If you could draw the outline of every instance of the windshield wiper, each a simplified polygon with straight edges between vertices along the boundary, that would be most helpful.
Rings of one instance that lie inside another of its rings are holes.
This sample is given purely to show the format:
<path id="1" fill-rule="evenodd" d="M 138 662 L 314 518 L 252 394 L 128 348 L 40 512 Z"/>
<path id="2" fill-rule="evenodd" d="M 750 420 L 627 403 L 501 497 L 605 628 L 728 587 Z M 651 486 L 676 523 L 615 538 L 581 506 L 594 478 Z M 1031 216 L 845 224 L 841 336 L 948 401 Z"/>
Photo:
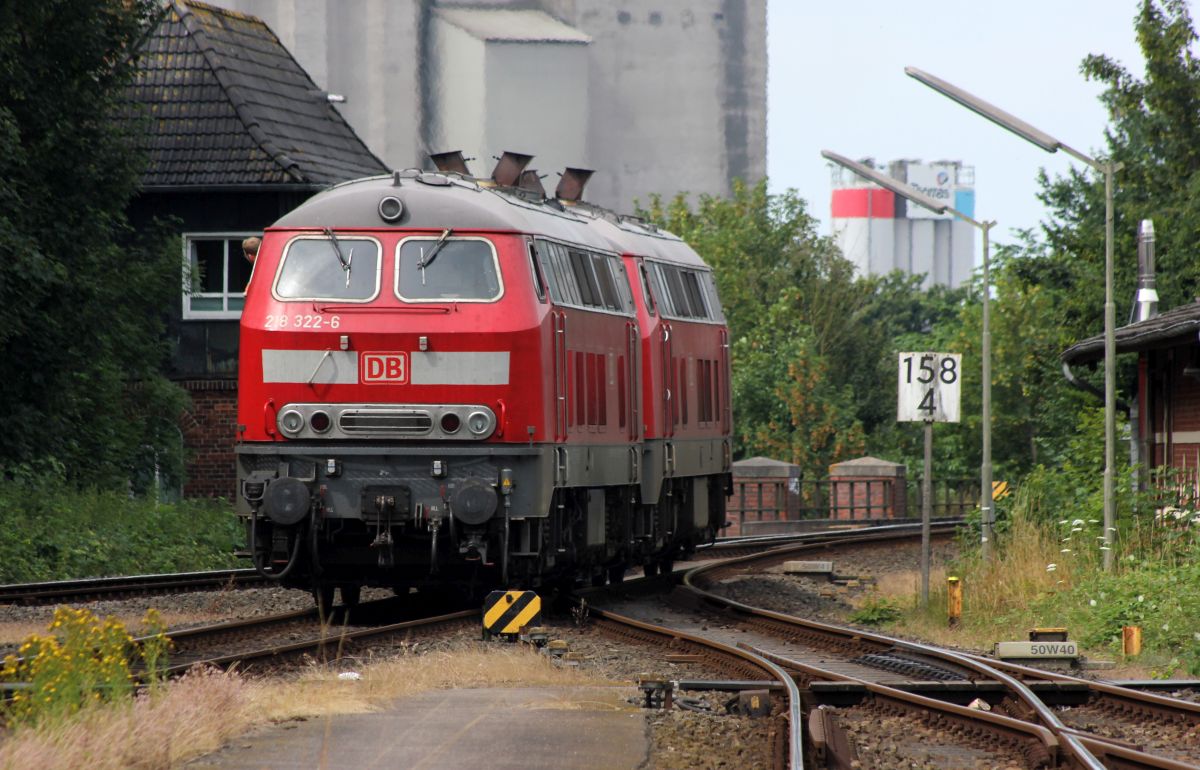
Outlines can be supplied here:
<path id="1" fill-rule="evenodd" d="M 348 258 L 343 255 L 338 239 L 331 228 L 327 227 L 323 230 L 329 238 L 336 257 L 346 275 L 346 286 L 350 287 L 353 248 L 351 248 Z"/>
<path id="2" fill-rule="evenodd" d="M 418 268 L 423 270 L 432 262 L 447 240 L 452 234 L 452 229 L 446 229 L 439 237 L 427 255 L 424 253 L 418 262 Z"/>

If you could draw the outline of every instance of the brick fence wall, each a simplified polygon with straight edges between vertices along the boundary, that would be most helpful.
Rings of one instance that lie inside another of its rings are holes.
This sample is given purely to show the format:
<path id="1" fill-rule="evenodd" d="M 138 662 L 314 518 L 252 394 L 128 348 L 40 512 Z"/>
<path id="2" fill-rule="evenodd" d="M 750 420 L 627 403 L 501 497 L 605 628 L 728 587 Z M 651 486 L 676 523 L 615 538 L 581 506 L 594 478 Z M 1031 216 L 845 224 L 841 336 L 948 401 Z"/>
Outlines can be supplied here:
<path id="1" fill-rule="evenodd" d="M 234 446 L 236 439 L 237 395 L 236 381 L 189 381 L 181 383 L 192 399 L 192 407 L 181 422 L 186 456 L 186 480 L 183 492 L 185 497 L 222 497 L 234 501 L 236 492 L 236 472 Z"/>

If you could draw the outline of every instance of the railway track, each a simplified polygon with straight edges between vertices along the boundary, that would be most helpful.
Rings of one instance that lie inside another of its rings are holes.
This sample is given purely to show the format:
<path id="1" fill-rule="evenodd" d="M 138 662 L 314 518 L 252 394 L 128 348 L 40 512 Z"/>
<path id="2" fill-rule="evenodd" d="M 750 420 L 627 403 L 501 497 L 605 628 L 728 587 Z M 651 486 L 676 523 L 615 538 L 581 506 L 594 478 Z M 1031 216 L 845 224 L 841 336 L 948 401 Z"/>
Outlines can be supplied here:
<path id="1" fill-rule="evenodd" d="M 252 569 L 238 569 L 77 579 L 0 585 L 0 605 L 32 606 L 183 593 L 197 591 L 213 591 L 261 587 L 273 583 Z M 831 533 L 819 531 L 790 535 L 757 536 L 721 539 L 697 548 L 696 559 L 726 558 L 757 553 L 783 545 L 801 542 L 814 542 L 837 537 L 844 537 L 845 533 Z M 913 527 L 918 525 L 905 524 L 898 527 Z"/>
<path id="2" fill-rule="evenodd" d="M 169 667 L 164 672 L 170 676 L 180 675 L 198 664 L 223 667 L 259 662 L 277 662 L 304 656 L 330 658 L 354 655 L 363 647 L 392 640 L 406 641 L 438 634 L 479 623 L 478 608 L 462 609 L 407 604 L 397 597 L 361 603 L 348 612 L 344 606 L 336 608 L 330 617 L 322 618 L 315 608 L 248 619 L 230 621 L 166 632 L 172 643 Z"/>
<path id="3" fill-rule="evenodd" d="M 270 582 L 251 569 L 232 569 L 226 570 L 97 578 L 31 583 L 0 585 L 0 604 L 28 606 L 67 603 L 139 596 L 164 595 L 196 591 L 210 591 L 256 587 Z"/>
<path id="4" fill-rule="evenodd" d="M 880 714 L 903 717 L 964 735 L 978 734 L 1019 754 L 1028 767 L 1045 767 L 1182 769 L 1196 766 L 1200 705 L 1157 695 L 1010 664 L 749 607 L 709 591 L 723 577 L 772 561 L 839 544 L 836 539 L 776 549 L 766 554 L 738 558 L 690 569 L 656 620 L 663 625 L 690 632 L 698 623 L 707 639 L 738 640 L 741 647 L 782 667 L 801 687 L 810 705 L 808 721 L 813 750 L 830 767 L 848 767 L 856 760 L 846 729 L 846 720 L 832 705 Z M 978 709 L 980 701 L 990 704 L 990 712 Z M 863 540 L 845 538 L 840 545 Z M 961 705 L 973 701 L 976 709 Z"/>

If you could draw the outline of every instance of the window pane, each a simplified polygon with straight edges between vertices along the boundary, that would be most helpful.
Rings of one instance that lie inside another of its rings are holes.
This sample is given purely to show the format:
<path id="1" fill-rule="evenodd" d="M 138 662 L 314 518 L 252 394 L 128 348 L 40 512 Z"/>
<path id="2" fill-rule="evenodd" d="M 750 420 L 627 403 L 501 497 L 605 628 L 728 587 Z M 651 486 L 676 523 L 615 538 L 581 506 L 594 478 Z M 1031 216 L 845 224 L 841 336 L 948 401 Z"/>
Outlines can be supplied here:
<path id="1" fill-rule="evenodd" d="M 561 285 L 564 289 L 564 301 L 577 306 L 582 305 L 580 289 L 576 281 L 575 276 L 570 267 L 566 249 L 557 244 L 552 244 L 554 261 Z"/>
<path id="2" fill-rule="evenodd" d="M 231 294 L 227 299 L 227 309 L 233 311 L 240 311 L 244 309 L 245 300 L 243 296 L 235 294 Z"/>
<path id="3" fill-rule="evenodd" d="M 200 296 L 193 295 L 189 298 L 190 302 L 190 309 L 193 311 L 220 311 L 224 309 L 222 297 Z"/>
<path id="4" fill-rule="evenodd" d="M 611 310 L 621 310 L 607 258 L 601 255 L 593 255 L 593 265 L 600 292 L 600 298 L 604 307 Z"/>
<path id="5" fill-rule="evenodd" d="M 401 246 L 399 272 L 399 295 L 405 299 L 446 300 L 489 300 L 500 296 L 500 285 L 493 252 L 489 243 L 476 240 L 447 240 L 424 268 L 420 267 L 422 260 L 431 253 L 435 239 L 406 240 Z"/>
<path id="6" fill-rule="evenodd" d="M 224 254 L 225 242 L 221 240 L 193 240 L 191 244 L 192 248 L 192 283 L 194 291 L 206 293 L 218 293 L 224 291 Z"/>
<path id="7" fill-rule="evenodd" d="M 694 317 L 705 318 L 709 316 L 697 274 L 690 271 L 682 272 L 684 284 L 692 311 Z"/>
<path id="8" fill-rule="evenodd" d="M 378 291 L 379 252 L 375 242 L 361 239 L 337 238 L 342 257 L 349 263 L 350 271 L 344 270 L 330 238 L 295 240 L 289 245 L 276 282 L 276 292 L 279 297 L 287 299 L 331 299 L 364 300 L 372 298 Z"/>
<path id="9" fill-rule="evenodd" d="M 602 306 L 602 301 L 599 295 L 599 289 L 596 283 L 590 267 L 590 260 L 586 254 L 576 251 L 569 251 L 570 265 L 580 291 L 581 299 L 583 304 L 590 307 Z"/>

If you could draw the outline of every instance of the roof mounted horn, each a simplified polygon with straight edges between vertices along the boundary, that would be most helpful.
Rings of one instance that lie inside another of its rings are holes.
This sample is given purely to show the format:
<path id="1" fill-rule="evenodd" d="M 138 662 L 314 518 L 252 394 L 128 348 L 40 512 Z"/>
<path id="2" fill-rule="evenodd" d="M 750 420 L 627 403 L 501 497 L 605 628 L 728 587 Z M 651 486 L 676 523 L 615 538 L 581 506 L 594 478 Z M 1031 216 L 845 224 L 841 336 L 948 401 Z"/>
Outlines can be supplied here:
<path id="1" fill-rule="evenodd" d="M 594 171 L 589 169 L 567 167 L 561 174 L 561 178 L 556 188 L 555 197 L 559 200 L 574 203 L 581 199 L 584 188 Z"/>
<path id="2" fill-rule="evenodd" d="M 525 168 L 533 158 L 533 156 L 509 151 L 505 151 L 499 159 L 491 175 L 492 180 L 499 186 L 508 187 L 517 186 Z"/>
<path id="3" fill-rule="evenodd" d="M 450 151 L 430 154 L 429 158 L 434 164 L 438 171 L 443 172 L 451 172 L 460 174 L 464 176 L 471 176 L 466 164 L 466 160 L 460 150 Z"/>

